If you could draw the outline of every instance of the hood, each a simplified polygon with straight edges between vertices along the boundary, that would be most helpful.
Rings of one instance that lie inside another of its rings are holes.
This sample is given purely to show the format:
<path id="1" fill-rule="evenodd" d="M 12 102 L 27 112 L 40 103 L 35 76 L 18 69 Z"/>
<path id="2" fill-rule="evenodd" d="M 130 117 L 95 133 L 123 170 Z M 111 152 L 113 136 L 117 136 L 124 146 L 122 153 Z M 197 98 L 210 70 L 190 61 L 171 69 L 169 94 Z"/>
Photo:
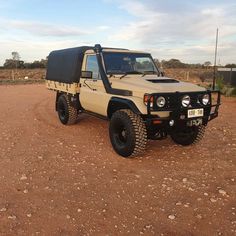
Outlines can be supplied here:
<path id="1" fill-rule="evenodd" d="M 144 97 L 142 96 L 146 93 L 155 93 L 182 92 L 190 92 L 205 91 L 205 88 L 199 86 L 191 83 L 183 82 L 167 77 L 158 77 L 154 75 L 148 75 L 141 77 L 143 76 L 137 75 L 128 75 L 120 79 L 120 77 L 115 77 L 109 78 L 112 88 L 123 89 L 124 89 L 132 91 L 134 96 L 138 96 Z"/>

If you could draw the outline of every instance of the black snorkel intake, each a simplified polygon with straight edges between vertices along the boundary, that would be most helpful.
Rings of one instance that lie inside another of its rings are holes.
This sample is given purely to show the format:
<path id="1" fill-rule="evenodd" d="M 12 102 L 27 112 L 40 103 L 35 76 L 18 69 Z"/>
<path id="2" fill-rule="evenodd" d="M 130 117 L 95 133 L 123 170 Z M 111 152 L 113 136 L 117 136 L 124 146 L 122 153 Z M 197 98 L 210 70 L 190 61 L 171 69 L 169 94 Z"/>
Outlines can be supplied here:
<path id="1" fill-rule="evenodd" d="M 103 82 L 106 92 L 110 94 L 125 96 L 132 96 L 132 91 L 127 90 L 119 89 L 112 88 L 107 76 L 105 72 L 102 60 L 102 51 L 103 49 L 100 44 L 96 44 L 93 49 L 96 54 L 97 60 L 98 65 L 101 78 Z"/>

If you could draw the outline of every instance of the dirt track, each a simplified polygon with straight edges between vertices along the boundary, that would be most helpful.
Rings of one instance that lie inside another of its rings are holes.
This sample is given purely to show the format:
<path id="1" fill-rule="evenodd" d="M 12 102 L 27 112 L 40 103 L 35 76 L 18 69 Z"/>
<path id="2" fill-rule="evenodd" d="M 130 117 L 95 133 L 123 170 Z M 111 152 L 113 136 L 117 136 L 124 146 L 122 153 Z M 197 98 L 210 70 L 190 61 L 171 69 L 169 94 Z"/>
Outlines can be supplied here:
<path id="1" fill-rule="evenodd" d="M 188 147 L 181 147 L 173 144 L 170 139 L 159 141 L 149 141 L 147 153 L 141 158 L 125 159 L 116 155 L 110 144 L 108 136 L 108 122 L 86 115 L 81 116 L 77 125 L 67 127 L 60 124 L 54 109 L 55 94 L 45 89 L 43 85 L 22 85 L 17 86 L 0 86 L 0 100 L 1 104 L 0 125 L 0 235 L 231 235 L 236 234 L 236 99 L 223 99 L 223 105 L 220 110 L 220 117 L 212 122 L 208 128 L 204 139 L 199 145 Z"/>

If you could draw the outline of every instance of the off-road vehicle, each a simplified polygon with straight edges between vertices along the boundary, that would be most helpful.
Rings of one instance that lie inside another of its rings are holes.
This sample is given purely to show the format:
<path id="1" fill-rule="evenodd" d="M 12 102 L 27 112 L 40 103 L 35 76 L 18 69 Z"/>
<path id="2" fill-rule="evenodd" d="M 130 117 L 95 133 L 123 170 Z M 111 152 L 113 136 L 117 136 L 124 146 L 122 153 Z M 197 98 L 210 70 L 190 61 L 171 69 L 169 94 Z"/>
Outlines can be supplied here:
<path id="1" fill-rule="evenodd" d="M 220 103 L 220 93 L 217 91 L 211 91 L 197 85 L 180 81 L 170 78 L 164 76 L 162 72 L 158 69 L 153 59 L 149 53 L 129 50 L 126 49 L 104 48 L 98 44 L 93 47 L 86 46 L 53 51 L 49 54 L 46 78 L 46 84 L 47 88 L 56 91 L 56 110 L 62 124 L 67 125 L 76 123 L 79 114 L 83 112 L 94 114 L 107 119 L 110 121 L 109 129 L 110 141 L 115 151 L 120 155 L 124 157 L 134 156 L 145 150 L 147 139 L 152 139 L 156 140 L 165 138 L 169 135 L 175 143 L 183 145 L 189 145 L 198 141 L 203 137 L 205 129 L 209 121 L 217 117 Z"/>

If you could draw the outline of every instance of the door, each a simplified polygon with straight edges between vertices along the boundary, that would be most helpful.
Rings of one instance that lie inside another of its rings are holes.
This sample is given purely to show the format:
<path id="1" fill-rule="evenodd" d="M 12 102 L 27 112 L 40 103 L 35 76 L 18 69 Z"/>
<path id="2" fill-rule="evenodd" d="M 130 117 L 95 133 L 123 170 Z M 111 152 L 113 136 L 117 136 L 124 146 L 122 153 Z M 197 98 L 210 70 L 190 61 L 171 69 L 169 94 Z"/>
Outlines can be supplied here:
<path id="1" fill-rule="evenodd" d="M 81 79 L 80 101 L 82 106 L 85 110 L 93 112 L 102 115 L 106 116 L 107 114 L 107 105 L 109 101 L 109 97 L 105 90 L 103 83 L 100 76 L 99 71 L 96 55 L 94 54 L 88 54 L 90 55 L 85 55 L 85 59 L 86 61 L 85 66 L 85 70 L 87 71 L 91 71 L 92 73 L 92 79 L 87 79 L 81 78 Z"/>

